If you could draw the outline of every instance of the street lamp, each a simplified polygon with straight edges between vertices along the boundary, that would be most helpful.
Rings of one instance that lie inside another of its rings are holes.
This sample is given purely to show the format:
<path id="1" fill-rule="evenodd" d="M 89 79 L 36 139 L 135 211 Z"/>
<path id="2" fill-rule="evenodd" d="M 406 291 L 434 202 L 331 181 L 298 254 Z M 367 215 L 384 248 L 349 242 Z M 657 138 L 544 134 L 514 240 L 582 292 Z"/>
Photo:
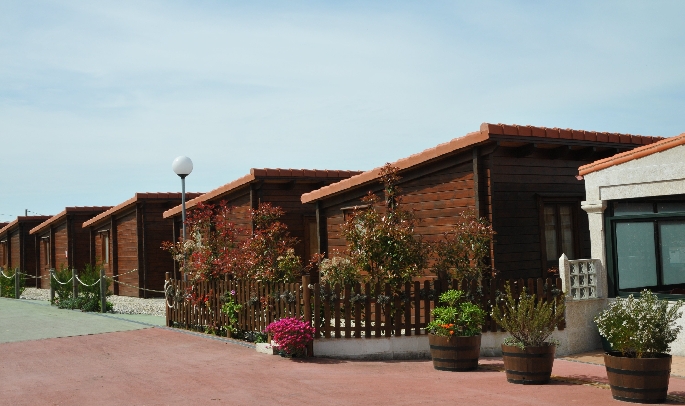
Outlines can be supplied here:
<path id="1" fill-rule="evenodd" d="M 185 177 L 191 173 L 193 169 L 193 165 L 191 159 L 185 156 L 179 156 L 173 161 L 172 166 L 173 171 L 182 179 L 182 228 L 183 240 L 185 243 L 186 237 L 186 217 L 185 194 Z"/>

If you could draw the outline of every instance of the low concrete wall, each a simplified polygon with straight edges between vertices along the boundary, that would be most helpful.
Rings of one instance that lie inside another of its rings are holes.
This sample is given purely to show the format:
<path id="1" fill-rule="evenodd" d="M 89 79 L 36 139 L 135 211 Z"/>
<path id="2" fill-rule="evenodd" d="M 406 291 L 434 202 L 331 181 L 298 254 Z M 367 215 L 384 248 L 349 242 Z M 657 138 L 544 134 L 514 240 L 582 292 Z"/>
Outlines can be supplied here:
<path id="1" fill-rule="evenodd" d="M 418 336 L 381 338 L 344 338 L 318 339 L 314 341 L 314 355 L 318 357 L 349 359 L 430 359 L 430 353 L 427 334 Z M 557 348 L 556 355 L 561 356 L 590 351 L 601 348 L 601 342 L 595 325 L 593 321 L 594 317 L 605 308 L 607 303 L 607 299 L 591 299 L 579 301 L 567 301 L 566 308 L 566 319 L 567 325 L 565 329 L 554 333 L 553 337 L 561 342 Z M 509 334 L 505 332 L 489 332 L 483 334 L 481 341 L 481 356 L 501 356 L 501 344 Z"/>
<path id="2" fill-rule="evenodd" d="M 319 357 L 351 359 L 382 359 L 386 360 L 397 359 L 430 359 L 430 354 L 427 334 L 418 336 L 379 338 L 342 338 L 318 339 L 314 340 L 314 356 Z"/>

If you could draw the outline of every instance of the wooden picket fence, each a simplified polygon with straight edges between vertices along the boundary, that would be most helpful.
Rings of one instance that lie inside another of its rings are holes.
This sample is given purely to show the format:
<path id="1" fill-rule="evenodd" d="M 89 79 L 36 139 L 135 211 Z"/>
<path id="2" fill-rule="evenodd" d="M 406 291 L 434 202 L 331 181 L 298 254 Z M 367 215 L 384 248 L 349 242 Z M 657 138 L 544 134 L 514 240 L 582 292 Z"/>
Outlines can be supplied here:
<path id="1" fill-rule="evenodd" d="M 219 328 L 228 324 L 228 318 L 221 311 L 225 294 L 234 290 L 236 301 L 243 306 L 238 314 L 237 329 L 244 331 L 263 331 L 269 323 L 284 317 L 299 317 L 309 321 L 316 330 L 315 338 L 346 338 L 408 336 L 425 334 L 424 328 L 430 320 L 431 311 L 437 304 L 439 294 L 451 288 L 463 290 L 488 313 L 499 292 L 503 292 L 506 282 L 511 284 L 513 293 L 516 298 L 524 287 L 542 300 L 554 300 L 556 293 L 561 292 L 561 280 L 557 278 L 516 280 L 495 279 L 484 282 L 480 287 L 475 282 L 455 281 L 450 284 L 446 281 L 409 282 L 397 289 L 388 284 L 325 285 L 309 283 L 309 276 L 304 276 L 302 283 L 277 284 L 240 280 L 230 280 L 195 283 L 173 280 L 168 280 L 167 311 L 167 325 L 196 330 L 202 330 L 208 326 Z M 483 327 L 483 332 L 502 331 L 488 314 Z M 566 326 L 562 322 L 557 328 L 562 329 Z"/>

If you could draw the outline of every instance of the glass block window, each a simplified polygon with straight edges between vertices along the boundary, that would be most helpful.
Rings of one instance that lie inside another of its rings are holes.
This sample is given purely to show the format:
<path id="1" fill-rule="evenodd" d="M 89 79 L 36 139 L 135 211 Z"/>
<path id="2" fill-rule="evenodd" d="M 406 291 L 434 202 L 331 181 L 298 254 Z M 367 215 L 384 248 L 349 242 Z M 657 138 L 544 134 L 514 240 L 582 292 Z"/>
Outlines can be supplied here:
<path id="1" fill-rule="evenodd" d="M 569 261 L 570 289 L 570 296 L 575 300 L 579 300 L 597 298 L 597 260 L 591 259 L 586 260 L 573 260 Z"/>

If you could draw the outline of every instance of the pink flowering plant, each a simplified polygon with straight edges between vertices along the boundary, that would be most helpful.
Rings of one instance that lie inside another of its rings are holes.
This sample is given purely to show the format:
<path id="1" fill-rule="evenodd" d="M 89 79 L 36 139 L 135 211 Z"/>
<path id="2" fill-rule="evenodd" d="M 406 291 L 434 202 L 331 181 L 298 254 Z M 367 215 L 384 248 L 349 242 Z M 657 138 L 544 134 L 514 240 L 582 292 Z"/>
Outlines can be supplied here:
<path id="1" fill-rule="evenodd" d="M 305 349 L 309 343 L 313 342 L 314 332 L 313 327 L 308 323 L 298 318 L 284 318 L 271 323 L 266 327 L 265 332 L 271 334 L 281 354 L 290 357 L 304 354 Z"/>

